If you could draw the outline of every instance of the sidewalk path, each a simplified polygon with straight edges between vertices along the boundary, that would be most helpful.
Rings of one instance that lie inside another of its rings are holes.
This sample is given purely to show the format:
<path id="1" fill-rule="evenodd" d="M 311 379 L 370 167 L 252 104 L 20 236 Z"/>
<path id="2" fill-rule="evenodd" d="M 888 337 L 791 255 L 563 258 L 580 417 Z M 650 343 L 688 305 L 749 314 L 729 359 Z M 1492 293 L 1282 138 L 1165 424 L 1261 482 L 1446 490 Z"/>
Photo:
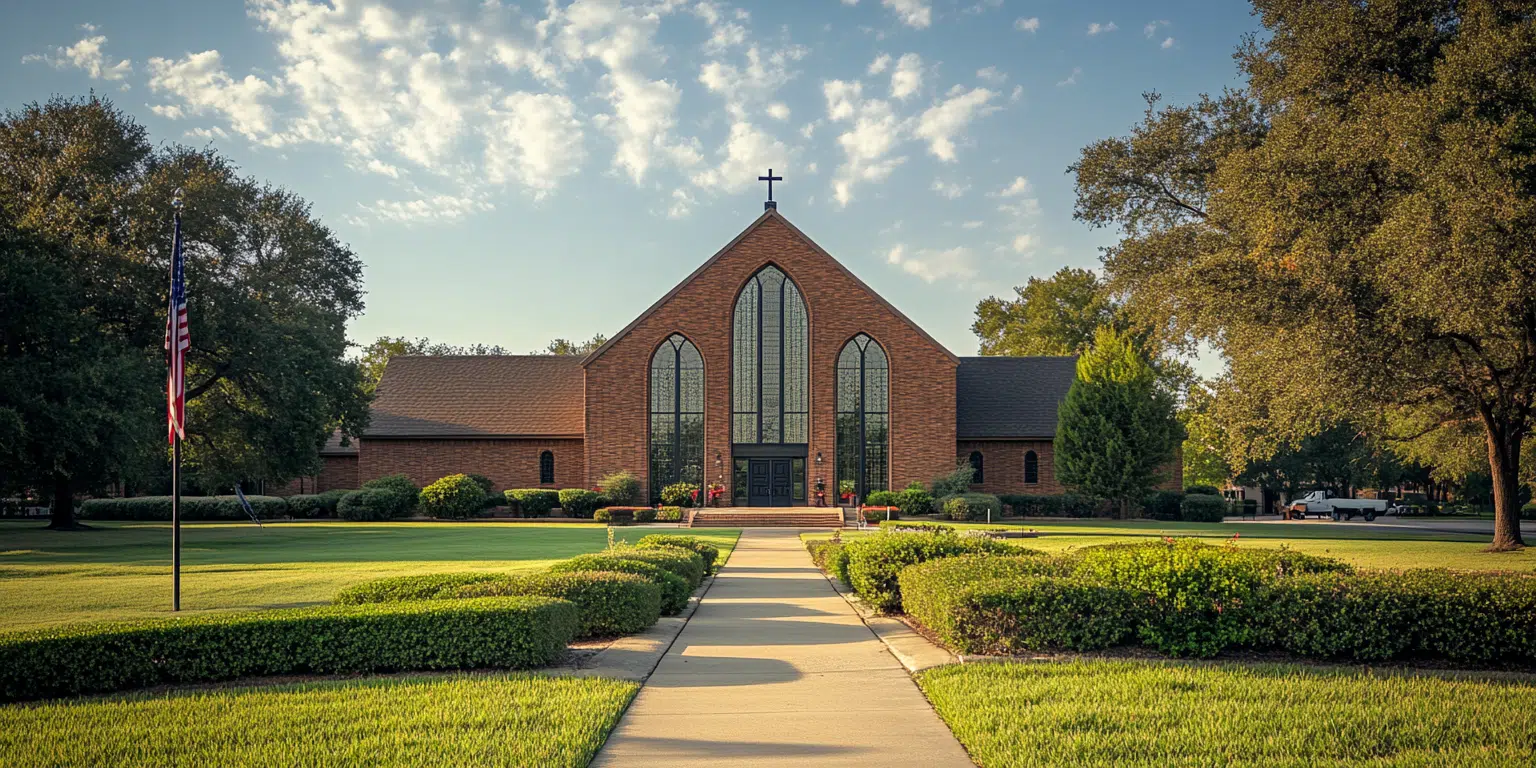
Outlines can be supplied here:
<path id="1" fill-rule="evenodd" d="M 687 626 L 651 675 L 594 762 L 595 766 L 920 766 L 930 768 L 973 765 L 906 672 L 812 564 L 795 530 L 747 529 Z"/>

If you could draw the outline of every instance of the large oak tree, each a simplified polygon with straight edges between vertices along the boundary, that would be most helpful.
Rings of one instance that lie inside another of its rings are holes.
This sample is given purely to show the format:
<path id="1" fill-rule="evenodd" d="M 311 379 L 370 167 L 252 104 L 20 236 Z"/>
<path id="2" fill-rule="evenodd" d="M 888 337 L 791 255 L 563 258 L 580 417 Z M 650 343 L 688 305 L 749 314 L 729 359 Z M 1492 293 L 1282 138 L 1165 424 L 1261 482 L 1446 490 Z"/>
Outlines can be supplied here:
<path id="1" fill-rule="evenodd" d="M 1227 357 L 1235 390 L 1250 402 L 1251 432 L 1290 444 L 1346 420 L 1387 430 L 1413 421 L 1421 432 L 1475 426 L 1481 434 L 1493 483 L 1496 514 L 1493 550 L 1523 547 L 1518 518 L 1518 464 L 1536 405 L 1536 1 L 1419 0 L 1361 3 L 1342 0 L 1254 0 L 1266 34 L 1248 40 L 1236 54 L 1248 88 L 1186 106 L 1152 108 L 1130 135 L 1087 146 L 1077 164 L 1078 217 L 1095 224 L 1118 226 L 1125 237 L 1105 254 L 1111 286 L 1129 293 L 1134 307 L 1184 341 L 1207 340 Z"/>

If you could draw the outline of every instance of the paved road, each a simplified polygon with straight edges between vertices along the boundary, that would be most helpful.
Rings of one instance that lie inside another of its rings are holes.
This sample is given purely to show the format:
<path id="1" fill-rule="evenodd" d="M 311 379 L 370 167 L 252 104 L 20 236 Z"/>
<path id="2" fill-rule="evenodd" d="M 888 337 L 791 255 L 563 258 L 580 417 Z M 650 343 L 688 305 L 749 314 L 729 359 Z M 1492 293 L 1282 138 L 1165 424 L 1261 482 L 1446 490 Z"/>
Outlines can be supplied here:
<path id="1" fill-rule="evenodd" d="M 902 667 L 814 567 L 794 531 L 749 528 L 743 534 L 729 560 L 680 636 L 658 665 L 593 764 L 599 766 L 920 766 L 927 768 L 974 765 Z"/>
<path id="2" fill-rule="evenodd" d="M 1265 523 L 1279 525 L 1335 526 L 1381 530 L 1404 530 L 1431 533 L 1443 533 L 1493 536 L 1493 521 L 1474 519 L 1465 520 L 1404 518 L 1393 516 L 1381 516 L 1370 522 L 1358 517 L 1354 520 L 1336 522 L 1323 518 L 1310 518 L 1306 520 L 1284 520 L 1275 515 L 1257 518 L 1228 517 L 1225 522 Z M 1522 535 L 1529 536 L 1536 535 L 1536 521 L 1521 521 Z"/>

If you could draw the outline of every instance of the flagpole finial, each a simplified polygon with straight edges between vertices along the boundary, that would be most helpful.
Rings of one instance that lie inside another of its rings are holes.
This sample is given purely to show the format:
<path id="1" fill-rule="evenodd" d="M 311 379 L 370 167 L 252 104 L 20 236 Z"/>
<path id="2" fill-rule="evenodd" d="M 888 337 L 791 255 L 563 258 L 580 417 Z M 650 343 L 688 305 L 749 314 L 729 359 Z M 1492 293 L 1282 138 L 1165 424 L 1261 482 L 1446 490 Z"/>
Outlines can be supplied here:
<path id="1" fill-rule="evenodd" d="M 183 202 L 182 198 L 183 192 L 182 188 L 178 187 L 173 191 L 173 198 L 171 204 L 173 208 L 178 209 L 183 208 Z"/>

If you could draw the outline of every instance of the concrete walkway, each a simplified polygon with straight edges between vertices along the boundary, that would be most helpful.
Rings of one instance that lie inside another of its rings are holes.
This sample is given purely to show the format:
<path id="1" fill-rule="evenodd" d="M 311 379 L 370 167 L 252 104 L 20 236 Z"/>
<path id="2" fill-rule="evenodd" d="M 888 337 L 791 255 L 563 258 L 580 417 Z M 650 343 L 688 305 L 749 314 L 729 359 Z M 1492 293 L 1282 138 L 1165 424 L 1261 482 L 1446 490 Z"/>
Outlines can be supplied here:
<path id="1" fill-rule="evenodd" d="M 795 530 L 748 529 L 688 624 L 654 671 L 593 763 L 598 766 L 920 766 L 930 768 L 974 765 L 901 666 L 813 565 Z"/>

